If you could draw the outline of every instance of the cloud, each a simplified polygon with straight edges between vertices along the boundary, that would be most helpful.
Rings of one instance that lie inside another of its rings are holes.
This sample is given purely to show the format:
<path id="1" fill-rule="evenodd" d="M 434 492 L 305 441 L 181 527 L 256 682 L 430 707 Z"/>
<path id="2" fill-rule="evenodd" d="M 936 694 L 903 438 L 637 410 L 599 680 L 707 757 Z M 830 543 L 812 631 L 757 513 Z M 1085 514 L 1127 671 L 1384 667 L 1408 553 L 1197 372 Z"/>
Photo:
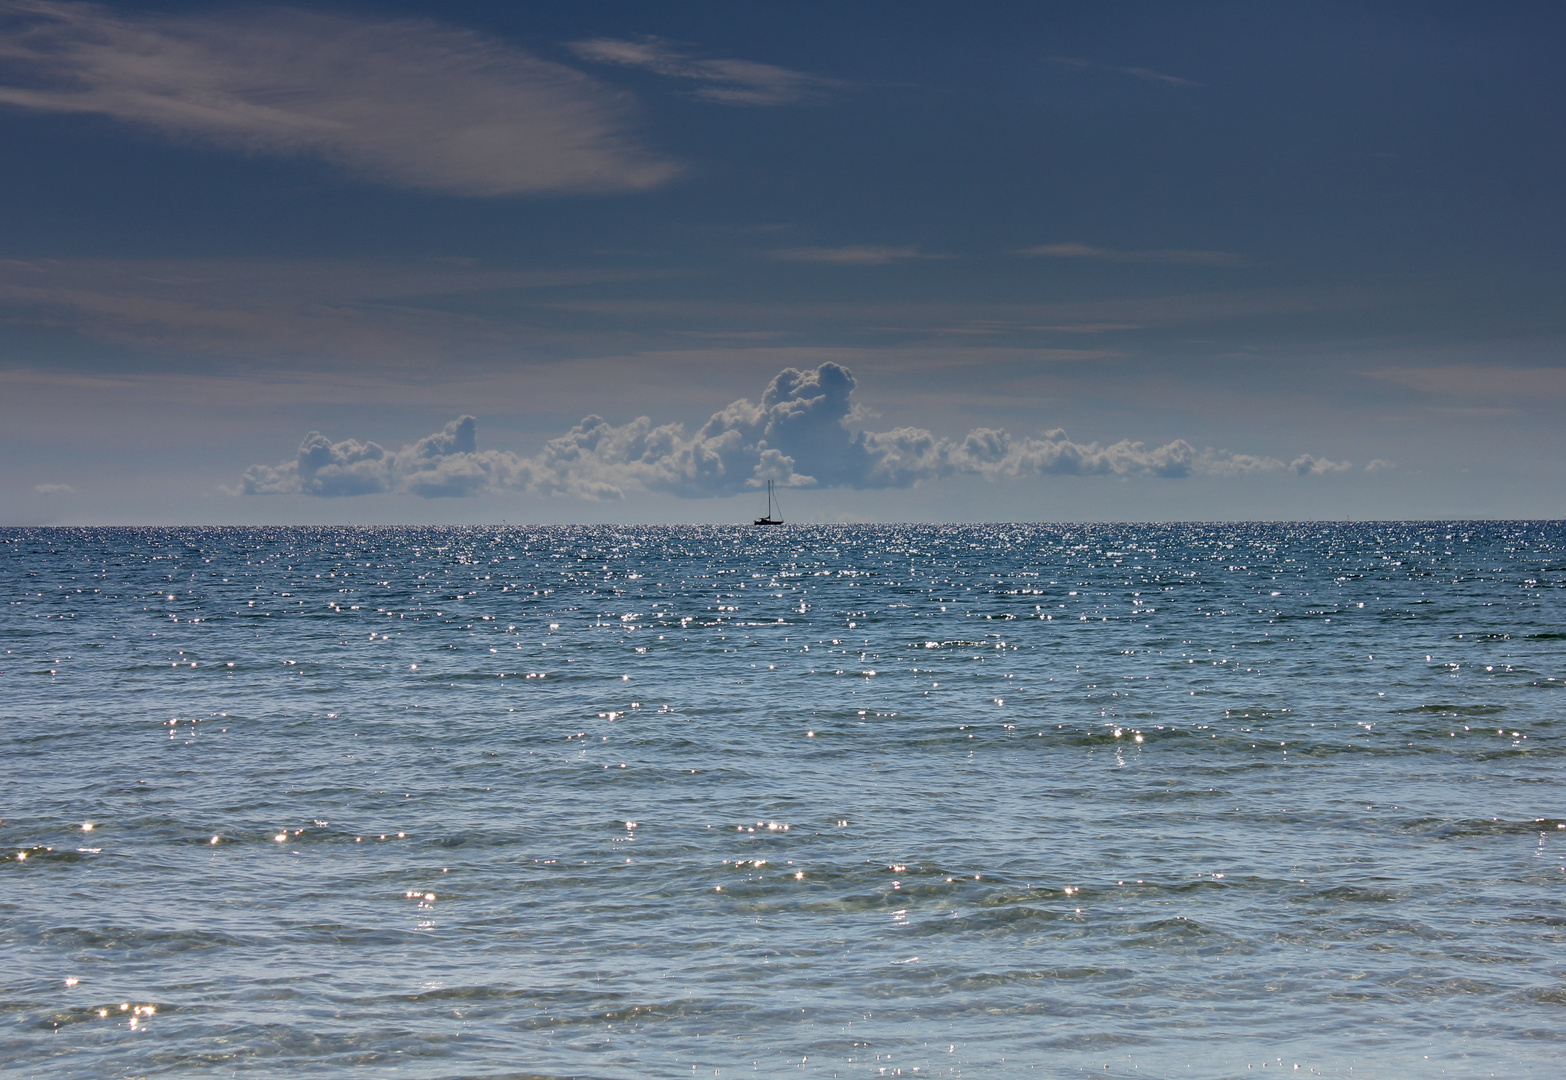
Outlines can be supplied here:
<path id="1" fill-rule="evenodd" d="M 1352 468 L 1352 463 L 1347 461 L 1335 462 L 1322 458 L 1317 458 L 1309 454 L 1303 454 L 1289 463 L 1289 469 L 1299 476 L 1321 475 L 1345 472 Z"/>
<path id="2" fill-rule="evenodd" d="M 319 432 L 311 431 L 300 444 L 295 460 L 275 466 L 252 465 L 243 476 L 241 490 L 247 494 L 299 493 L 321 497 L 333 497 L 402 492 L 428 498 L 472 495 L 483 491 L 529 487 L 528 463 L 513 453 L 477 450 L 475 417 L 465 415 L 447 424 L 443 430 L 393 452 L 376 443 L 351 440 L 334 443 Z"/>
<path id="3" fill-rule="evenodd" d="M 591 415 L 531 457 L 478 448 L 475 418 L 463 415 L 437 433 L 397 450 L 351 439 L 335 443 L 318 432 L 308 433 L 293 460 L 274 466 L 255 465 L 245 472 L 240 490 L 253 495 L 292 493 L 328 497 L 397 492 L 432 498 L 509 491 L 610 500 L 637 489 L 690 498 L 722 496 L 758 488 L 768 481 L 792 487 L 905 488 L 942 477 L 965 476 L 988 480 L 1059 476 L 1140 476 L 1173 479 L 1197 475 L 1227 476 L 1271 472 L 1311 475 L 1343 471 L 1351 466 L 1306 454 L 1287 464 L 1275 458 L 1196 448 L 1181 439 L 1157 447 L 1126 439 L 1110 444 L 1073 442 L 1060 428 L 1035 436 L 1015 436 L 999 429 L 977 428 L 958 442 L 912 426 L 881 432 L 856 430 L 854 421 L 864 413 L 851 399 L 857 381 L 847 368 L 828 361 L 811 370 L 785 369 L 772 379 L 757 403 L 743 398 L 715 413 L 691 435 L 679 424 L 656 425 L 646 416 L 619 426 Z"/>
<path id="4" fill-rule="evenodd" d="M 1051 56 L 1048 61 L 1060 66 L 1089 70 L 1097 70 L 1129 75 L 1142 80 L 1160 82 L 1171 85 L 1198 87 L 1204 84 L 1187 79 L 1162 73 L 1141 67 L 1107 65 L 1081 58 L 1064 56 Z"/>
<path id="5" fill-rule="evenodd" d="M 1365 471 L 1370 472 L 1379 471 L 1396 467 L 1394 462 L 1383 459 L 1373 459 L 1365 465 Z"/>
<path id="6" fill-rule="evenodd" d="M 428 21 L 346 17 L 288 9 L 163 16 L 126 16 L 96 5 L 55 0 L 0 0 L 0 56 L 12 72 L 0 86 L 0 103 L 32 111 L 102 115 L 174 139 L 204 142 L 259 155 L 316 157 L 383 184 L 469 196 L 493 197 L 555 192 L 608 192 L 651 188 L 674 178 L 680 167 L 641 145 L 630 131 L 631 101 L 590 77 L 471 31 Z"/>
<path id="7" fill-rule="evenodd" d="M 537 356 L 619 354 L 630 334 L 648 342 L 645 355 L 664 355 L 659 347 L 695 336 L 853 337 L 883 350 L 889 364 L 927 357 L 954 366 L 1015 362 L 1018 355 L 942 346 L 919 351 L 908 344 L 907 334 L 946 335 L 953 331 L 1020 334 L 1207 325 L 1301 313 L 1319 315 L 1392 303 L 1401 297 L 1380 287 L 1248 289 L 1023 302 L 963 295 L 960 283 L 949 296 L 867 298 L 838 291 L 811 299 L 653 294 L 641 288 L 607 290 L 596 286 L 667 279 L 674 271 L 649 266 L 551 269 L 439 259 L 169 258 L 0 258 L 0 316 L 6 323 L 43 327 L 143 353 L 137 365 L 185 370 L 184 357 L 239 358 L 270 371 L 306 359 L 314 370 L 373 366 L 425 371 L 432 360 L 453 363 L 512 363 L 521 352 Z M 764 360 L 749 353 L 767 376 L 783 366 L 833 359 L 861 365 L 869 351 L 834 348 L 809 357 L 792 350 Z M 729 359 L 711 352 L 704 365 L 726 367 Z"/>
<path id="8" fill-rule="evenodd" d="M 1020 249 L 1017 254 L 1039 257 L 1076 259 L 1129 263 L 1155 263 L 1200 266 L 1248 266 L 1248 260 L 1240 254 L 1221 251 L 1194 249 L 1156 249 L 1127 251 L 1098 247 L 1075 242 L 1063 242 Z"/>
<path id="9" fill-rule="evenodd" d="M 916 246 L 878 246 L 860 245 L 833 248 L 819 247 L 799 247 L 773 250 L 766 253 L 771 258 L 787 261 L 813 262 L 846 265 L 884 265 L 896 262 L 921 259 L 942 259 L 950 256 L 923 253 Z"/>
<path id="10" fill-rule="evenodd" d="M 771 65 L 743 60 L 697 60 L 657 37 L 648 37 L 637 40 L 599 38 L 573 42 L 567 47 L 589 62 L 644 69 L 667 77 L 689 80 L 701 84 L 689 94 L 701 101 L 730 106 L 776 106 L 809 103 L 821 100 L 828 91 L 845 85 L 839 81 Z"/>
<path id="11" fill-rule="evenodd" d="M 1535 404 L 1566 398 L 1566 367 L 1525 367 L 1503 364 L 1451 364 L 1431 367 L 1391 367 L 1363 372 L 1367 376 L 1423 393 L 1469 399 L 1508 399 Z"/>
<path id="12" fill-rule="evenodd" d="M 75 494 L 75 489 L 69 485 L 58 483 L 42 483 L 34 486 L 35 492 L 47 495 L 62 494 L 66 495 Z"/>
<path id="13" fill-rule="evenodd" d="M 380 366 L 408 361 L 423 366 L 432 358 L 454 353 L 515 355 L 516 338 L 507 336 L 503 317 L 480 310 L 473 298 L 518 300 L 567 287 L 631 280 L 649 275 L 636 271 L 537 270 L 487 267 L 450 259 L 373 262 L 344 259 L 0 259 L 0 303 L 8 322 L 67 328 L 83 337 L 165 355 L 181 352 L 278 360 L 290 356 L 332 356 L 337 363 L 365 358 Z"/>

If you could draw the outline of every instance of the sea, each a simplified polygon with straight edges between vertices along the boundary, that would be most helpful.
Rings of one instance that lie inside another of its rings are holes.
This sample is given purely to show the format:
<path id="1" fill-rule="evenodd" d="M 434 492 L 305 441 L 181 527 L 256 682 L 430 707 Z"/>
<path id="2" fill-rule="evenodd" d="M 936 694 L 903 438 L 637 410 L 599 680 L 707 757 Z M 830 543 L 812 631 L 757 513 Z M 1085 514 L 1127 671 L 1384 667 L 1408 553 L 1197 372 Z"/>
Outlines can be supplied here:
<path id="1" fill-rule="evenodd" d="M 273 528 L 16 528 L 0 530 L 0 1076 L 58 1080 L 147 1077 L 667 1078 L 800 1077 L 1563 1077 L 1566 1059 L 1566 523 L 1519 520 L 1333 523 Z"/>

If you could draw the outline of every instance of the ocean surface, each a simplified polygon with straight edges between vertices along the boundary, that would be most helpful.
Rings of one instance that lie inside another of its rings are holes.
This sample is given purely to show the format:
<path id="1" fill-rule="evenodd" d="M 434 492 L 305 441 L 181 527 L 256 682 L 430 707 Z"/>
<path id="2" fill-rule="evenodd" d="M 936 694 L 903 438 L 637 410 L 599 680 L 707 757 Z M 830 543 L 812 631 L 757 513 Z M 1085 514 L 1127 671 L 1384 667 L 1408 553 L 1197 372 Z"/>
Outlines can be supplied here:
<path id="1" fill-rule="evenodd" d="M 1546 521 L 1134 526 L 0 529 L 0 1075 L 11 1077 L 1111 1077 L 1562 1077 L 1566 1068 L 1566 525 Z"/>

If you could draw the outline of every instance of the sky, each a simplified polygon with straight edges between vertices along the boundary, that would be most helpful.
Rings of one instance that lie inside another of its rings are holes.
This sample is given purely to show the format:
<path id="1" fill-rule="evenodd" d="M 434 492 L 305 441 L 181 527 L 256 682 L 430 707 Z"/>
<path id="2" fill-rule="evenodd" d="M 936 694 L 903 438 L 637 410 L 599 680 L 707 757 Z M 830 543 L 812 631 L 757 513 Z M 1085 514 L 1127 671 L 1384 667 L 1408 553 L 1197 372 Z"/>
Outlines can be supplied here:
<path id="1" fill-rule="evenodd" d="M 1566 518 L 1566 7 L 1548 3 L 790 3 L 457 0 L 271 5 L 0 0 L 0 525 L 87 524 L 741 522 L 765 512 L 768 480 L 789 522 Z"/>

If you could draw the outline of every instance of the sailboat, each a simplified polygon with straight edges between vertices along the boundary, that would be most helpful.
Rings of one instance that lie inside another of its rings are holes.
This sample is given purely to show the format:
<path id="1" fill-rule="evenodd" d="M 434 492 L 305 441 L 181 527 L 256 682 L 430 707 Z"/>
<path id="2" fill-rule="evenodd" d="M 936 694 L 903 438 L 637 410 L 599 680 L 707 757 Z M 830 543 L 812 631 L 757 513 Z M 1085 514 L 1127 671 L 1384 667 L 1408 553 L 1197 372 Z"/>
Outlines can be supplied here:
<path id="1" fill-rule="evenodd" d="M 773 481 L 768 479 L 768 508 L 765 516 L 754 519 L 753 524 L 758 526 L 769 525 L 780 525 L 785 523 L 781 517 L 774 517 Z"/>

